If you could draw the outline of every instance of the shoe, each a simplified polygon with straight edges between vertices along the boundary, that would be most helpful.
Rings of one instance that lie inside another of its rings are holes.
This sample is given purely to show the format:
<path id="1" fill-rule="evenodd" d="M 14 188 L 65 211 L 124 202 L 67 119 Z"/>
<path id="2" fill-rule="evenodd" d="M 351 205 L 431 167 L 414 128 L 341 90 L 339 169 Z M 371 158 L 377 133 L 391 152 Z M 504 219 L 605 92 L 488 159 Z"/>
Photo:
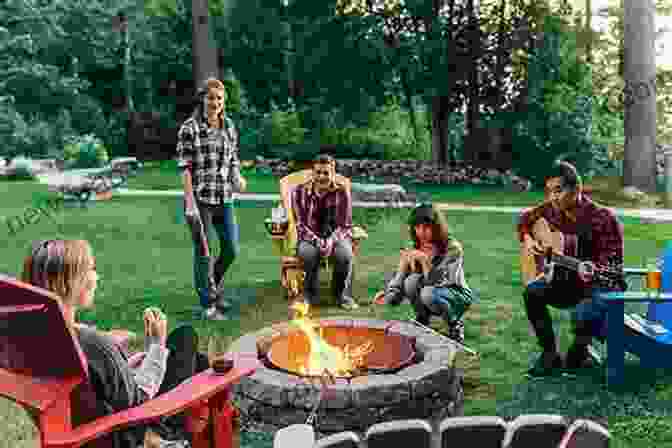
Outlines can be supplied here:
<path id="1" fill-rule="evenodd" d="M 213 305 L 203 311 L 203 318 L 208 320 L 217 321 L 227 321 L 230 319 Z"/>
<path id="2" fill-rule="evenodd" d="M 527 375 L 531 377 L 546 377 L 555 375 L 561 373 L 563 366 L 562 359 L 557 352 L 543 352 L 538 358 L 532 367 L 528 370 Z"/>
<path id="3" fill-rule="evenodd" d="M 359 306 L 352 298 L 345 296 L 347 297 L 343 297 L 340 303 L 340 307 L 347 310 L 354 310 L 359 308 Z"/>
<path id="4" fill-rule="evenodd" d="M 464 345 L 464 322 L 460 320 L 448 325 L 448 332 L 447 336 L 452 339 Z"/>
<path id="5" fill-rule="evenodd" d="M 601 358 L 592 346 L 589 345 L 583 348 L 572 345 L 567 353 L 565 361 L 565 369 L 570 371 L 582 369 L 589 369 L 601 365 Z"/>

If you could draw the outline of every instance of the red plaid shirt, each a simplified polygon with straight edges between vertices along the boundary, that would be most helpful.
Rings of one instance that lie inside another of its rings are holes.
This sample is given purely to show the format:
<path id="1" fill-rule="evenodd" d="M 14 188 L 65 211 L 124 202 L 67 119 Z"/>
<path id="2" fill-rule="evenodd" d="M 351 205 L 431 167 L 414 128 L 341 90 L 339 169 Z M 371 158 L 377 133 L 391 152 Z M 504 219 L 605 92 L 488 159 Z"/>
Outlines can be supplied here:
<path id="1" fill-rule="evenodd" d="M 191 168 L 194 195 L 197 200 L 212 205 L 218 205 L 232 201 L 233 193 L 241 191 L 241 179 L 238 143 L 238 134 L 232 120 L 222 114 L 224 125 L 223 129 L 209 128 L 206 121 L 199 121 L 192 117 L 188 118 L 183 124 L 178 132 L 177 153 L 178 167 L 182 169 Z"/>
<path id="2" fill-rule="evenodd" d="M 550 205 L 545 206 L 542 216 L 554 227 L 565 235 L 576 238 L 576 252 L 579 259 L 591 261 L 599 267 L 609 267 L 613 269 L 622 270 L 624 248 L 623 227 L 612 210 L 597 204 L 583 194 L 576 209 L 576 221 L 572 221 L 564 214 Z M 525 234 L 529 234 L 534 222 L 531 221 L 531 210 L 526 210 L 520 217 L 518 228 L 519 238 L 522 243 Z M 583 288 L 591 286 L 616 290 L 621 290 L 621 284 L 615 280 L 600 279 L 593 280 L 592 285 L 578 284 Z"/>
<path id="3" fill-rule="evenodd" d="M 331 189 L 321 194 L 315 192 L 313 180 L 295 187 L 291 195 L 292 207 L 295 212 L 298 241 L 306 241 L 320 248 L 319 240 L 331 237 L 335 241 L 346 239 L 352 240 L 352 201 L 350 193 L 344 185 L 334 184 Z M 331 235 L 320 235 L 321 231 L 320 226 L 321 220 L 325 218 L 324 213 L 333 213 L 333 221 L 335 225 Z"/>

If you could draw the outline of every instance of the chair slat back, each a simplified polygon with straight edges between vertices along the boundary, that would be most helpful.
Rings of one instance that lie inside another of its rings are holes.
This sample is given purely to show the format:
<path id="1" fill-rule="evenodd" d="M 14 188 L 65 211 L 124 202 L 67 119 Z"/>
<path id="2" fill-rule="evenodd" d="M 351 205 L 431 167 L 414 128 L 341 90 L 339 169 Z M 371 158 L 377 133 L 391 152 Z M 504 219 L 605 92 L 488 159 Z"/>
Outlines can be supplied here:
<path id="1" fill-rule="evenodd" d="M 59 379 L 71 379 L 75 377 L 88 378 L 85 357 L 74 336 L 67 327 L 60 302 L 53 293 L 0 274 L 0 369 L 23 375 L 28 375 L 40 378 Z"/>

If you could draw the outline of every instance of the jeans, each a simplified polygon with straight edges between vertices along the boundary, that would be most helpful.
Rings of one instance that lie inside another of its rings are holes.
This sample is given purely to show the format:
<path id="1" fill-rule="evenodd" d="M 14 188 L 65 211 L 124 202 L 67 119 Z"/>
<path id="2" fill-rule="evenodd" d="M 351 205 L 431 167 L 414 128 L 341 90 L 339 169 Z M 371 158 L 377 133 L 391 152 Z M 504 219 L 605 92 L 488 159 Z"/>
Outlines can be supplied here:
<path id="1" fill-rule="evenodd" d="M 531 282 L 526 288 L 523 296 L 526 313 L 536 335 L 540 346 L 544 351 L 551 352 L 557 351 L 557 345 L 548 305 L 558 309 L 566 309 L 573 308 L 574 325 L 573 332 L 575 336 L 575 344 L 588 345 L 593 337 L 597 336 L 601 338 L 605 335 L 607 307 L 605 303 L 595 295 L 603 290 L 596 288 L 586 291 L 580 291 L 569 283 L 556 283 L 546 284 L 545 280 L 541 279 Z"/>
<path id="2" fill-rule="evenodd" d="M 334 243 L 333 253 L 334 267 L 332 281 L 332 291 L 334 296 L 340 303 L 345 295 L 352 298 L 352 286 L 353 256 L 351 243 L 345 239 Z M 301 258 L 303 263 L 305 273 L 304 296 L 305 300 L 310 304 L 316 304 L 318 300 L 319 282 L 319 273 L 321 256 L 318 248 L 311 244 L 305 241 L 299 241 L 297 248 L 297 257 Z"/>
<path id="3" fill-rule="evenodd" d="M 200 223 L 197 217 L 192 218 L 186 217 L 186 221 L 190 230 L 194 246 L 194 284 L 202 307 L 207 308 L 217 300 L 217 295 L 222 293 L 220 282 L 235 259 L 239 252 L 239 229 L 234 211 L 233 203 L 214 206 L 196 201 L 200 217 Z M 219 256 L 215 260 L 214 256 L 210 256 L 206 249 L 212 246 L 211 241 L 214 228 L 220 242 Z"/>
<path id="4" fill-rule="evenodd" d="M 157 397 L 164 393 L 169 391 L 194 375 L 208 369 L 209 365 L 208 357 L 202 353 L 198 352 L 198 336 L 192 326 L 184 325 L 174 329 L 167 337 L 166 346 L 170 352 L 168 356 L 165 376 L 157 394 Z M 173 416 L 161 419 L 159 423 L 153 424 L 149 426 L 163 438 L 169 440 L 182 439 L 187 437 L 184 426 L 184 414 L 180 413 Z"/>

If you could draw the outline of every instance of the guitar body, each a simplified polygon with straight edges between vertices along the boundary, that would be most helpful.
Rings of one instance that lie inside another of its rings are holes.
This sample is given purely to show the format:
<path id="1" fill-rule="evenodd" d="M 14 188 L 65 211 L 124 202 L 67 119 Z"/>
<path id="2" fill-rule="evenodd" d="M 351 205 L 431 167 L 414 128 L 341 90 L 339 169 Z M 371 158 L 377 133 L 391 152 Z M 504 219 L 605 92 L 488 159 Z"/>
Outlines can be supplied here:
<path id="1" fill-rule="evenodd" d="M 543 218 L 539 218 L 531 228 L 531 236 L 545 247 L 552 247 L 555 253 L 564 254 L 565 239 L 563 234 L 556 229 Z M 544 277 L 544 272 L 546 265 L 544 256 L 533 256 L 527 253 L 527 252 L 522 244 L 520 251 L 521 273 L 524 286 L 530 282 Z"/>

